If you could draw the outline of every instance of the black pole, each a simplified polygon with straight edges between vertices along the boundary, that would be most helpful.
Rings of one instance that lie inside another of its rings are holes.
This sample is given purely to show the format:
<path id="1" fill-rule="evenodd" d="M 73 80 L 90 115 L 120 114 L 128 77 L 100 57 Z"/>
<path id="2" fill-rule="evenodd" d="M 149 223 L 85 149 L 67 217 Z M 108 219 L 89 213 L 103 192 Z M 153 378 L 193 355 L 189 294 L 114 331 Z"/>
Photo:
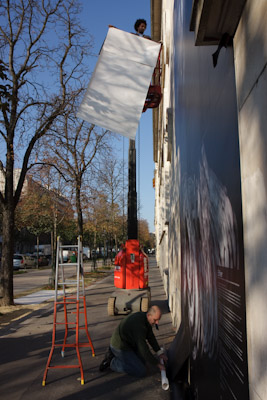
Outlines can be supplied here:
<path id="1" fill-rule="evenodd" d="M 128 239 L 137 239 L 138 237 L 137 209 L 137 204 L 136 181 L 136 156 L 135 141 L 130 139 L 129 142 L 128 166 L 128 216 L 127 227 Z"/>

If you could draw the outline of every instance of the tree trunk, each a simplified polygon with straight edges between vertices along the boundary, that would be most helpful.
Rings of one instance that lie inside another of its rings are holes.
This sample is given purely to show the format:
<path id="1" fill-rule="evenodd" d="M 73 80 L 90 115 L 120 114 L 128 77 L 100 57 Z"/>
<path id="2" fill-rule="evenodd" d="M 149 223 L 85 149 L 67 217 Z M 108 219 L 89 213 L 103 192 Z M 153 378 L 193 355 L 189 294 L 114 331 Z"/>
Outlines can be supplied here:
<path id="1" fill-rule="evenodd" d="M 77 182 L 76 193 L 76 209 L 77 213 L 78 229 L 78 235 L 82 237 L 83 239 L 83 219 L 81 203 L 81 199 L 80 197 L 81 195 L 79 187 L 81 187 L 81 186 L 80 182 Z"/>
<path id="2" fill-rule="evenodd" d="M 2 267 L 1 271 L 2 293 L 2 299 L 1 304 L 5 306 L 8 305 L 13 305 L 13 262 L 14 240 L 14 209 L 13 204 L 7 204 L 6 206 L 2 207 L 3 213 L 2 242 Z"/>
<path id="3" fill-rule="evenodd" d="M 94 236 L 94 247 L 93 262 L 93 268 L 95 271 L 96 267 L 96 231 L 95 229 Z"/>
<path id="4" fill-rule="evenodd" d="M 104 261 L 104 265 L 106 265 L 106 239 L 104 236 L 104 257 L 103 255 Z"/>
<path id="5" fill-rule="evenodd" d="M 117 234 L 115 234 L 115 249 L 116 255 L 118 252 L 118 243 Z"/>
<path id="6" fill-rule="evenodd" d="M 39 267 L 39 235 L 36 236 L 36 240 L 37 254 L 37 270 Z"/>
<path id="7" fill-rule="evenodd" d="M 57 242 L 57 213 L 55 210 L 54 214 L 53 231 L 54 232 L 51 232 L 52 253 L 51 255 L 52 257 L 52 262 L 51 275 L 52 273 L 51 281 L 52 287 L 55 287 L 55 283 L 56 265 L 56 260 Z"/>

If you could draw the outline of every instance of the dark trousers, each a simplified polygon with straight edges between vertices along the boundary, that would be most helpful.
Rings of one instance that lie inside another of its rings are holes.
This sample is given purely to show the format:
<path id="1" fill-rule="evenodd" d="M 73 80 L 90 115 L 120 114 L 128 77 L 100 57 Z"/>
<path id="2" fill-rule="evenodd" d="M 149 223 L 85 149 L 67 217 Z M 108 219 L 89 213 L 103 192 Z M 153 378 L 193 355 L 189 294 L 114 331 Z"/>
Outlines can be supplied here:
<path id="1" fill-rule="evenodd" d="M 116 372 L 124 372 L 130 375 L 132 375 L 138 377 L 145 377 L 147 372 L 146 367 L 144 363 L 138 356 L 134 351 L 128 351 L 115 349 L 114 347 L 110 346 L 111 350 L 115 357 L 112 360 L 110 366 L 111 369 Z"/>

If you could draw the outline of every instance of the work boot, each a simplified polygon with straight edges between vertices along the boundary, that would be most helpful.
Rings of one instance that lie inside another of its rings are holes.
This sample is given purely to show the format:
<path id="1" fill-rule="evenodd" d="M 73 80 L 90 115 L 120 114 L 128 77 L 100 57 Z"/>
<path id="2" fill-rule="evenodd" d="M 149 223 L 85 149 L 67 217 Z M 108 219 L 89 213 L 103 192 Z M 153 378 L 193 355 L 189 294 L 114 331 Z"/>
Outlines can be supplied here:
<path id="1" fill-rule="evenodd" d="M 114 355 L 111 350 L 110 347 L 109 347 L 104 359 L 101 363 L 99 367 L 99 371 L 103 372 L 105 370 L 110 366 L 111 361 L 114 357 Z"/>

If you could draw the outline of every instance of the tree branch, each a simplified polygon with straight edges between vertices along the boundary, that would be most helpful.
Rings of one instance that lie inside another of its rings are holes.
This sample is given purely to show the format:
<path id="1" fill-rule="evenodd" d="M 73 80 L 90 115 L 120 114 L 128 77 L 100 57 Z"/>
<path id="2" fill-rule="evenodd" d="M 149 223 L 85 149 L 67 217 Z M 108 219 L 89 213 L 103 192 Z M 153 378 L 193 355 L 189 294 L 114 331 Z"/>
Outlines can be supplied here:
<path id="1" fill-rule="evenodd" d="M 19 200 L 22 189 L 26 174 L 28 170 L 28 162 L 33 148 L 36 141 L 40 139 L 40 137 L 44 136 L 45 134 L 50 128 L 56 118 L 60 113 L 61 106 L 59 104 L 59 106 L 46 121 L 42 124 L 41 125 L 36 133 L 32 138 L 29 143 L 24 156 L 23 161 L 21 172 L 15 193 L 14 197 L 14 201 L 15 205 L 16 206 Z"/>
<path id="2" fill-rule="evenodd" d="M 65 181 L 66 182 L 71 182 L 71 180 L 66 178 L 64 174 L 62 172 L 55 164 L 46 162 L 37 162 L 32 164 L 28 167 L 27 171 L 28 171 L 33 167 L 37 165 L 49 166 L 55 168 L 57 171 L 62 177 Z"/>
<path id="3" fill-rule="evenodd" d="M 7 141 L 7 137 L 1 129 L 0 132 L 0 133 L 2 137 L 3 137 L 5 141 Z"/>

